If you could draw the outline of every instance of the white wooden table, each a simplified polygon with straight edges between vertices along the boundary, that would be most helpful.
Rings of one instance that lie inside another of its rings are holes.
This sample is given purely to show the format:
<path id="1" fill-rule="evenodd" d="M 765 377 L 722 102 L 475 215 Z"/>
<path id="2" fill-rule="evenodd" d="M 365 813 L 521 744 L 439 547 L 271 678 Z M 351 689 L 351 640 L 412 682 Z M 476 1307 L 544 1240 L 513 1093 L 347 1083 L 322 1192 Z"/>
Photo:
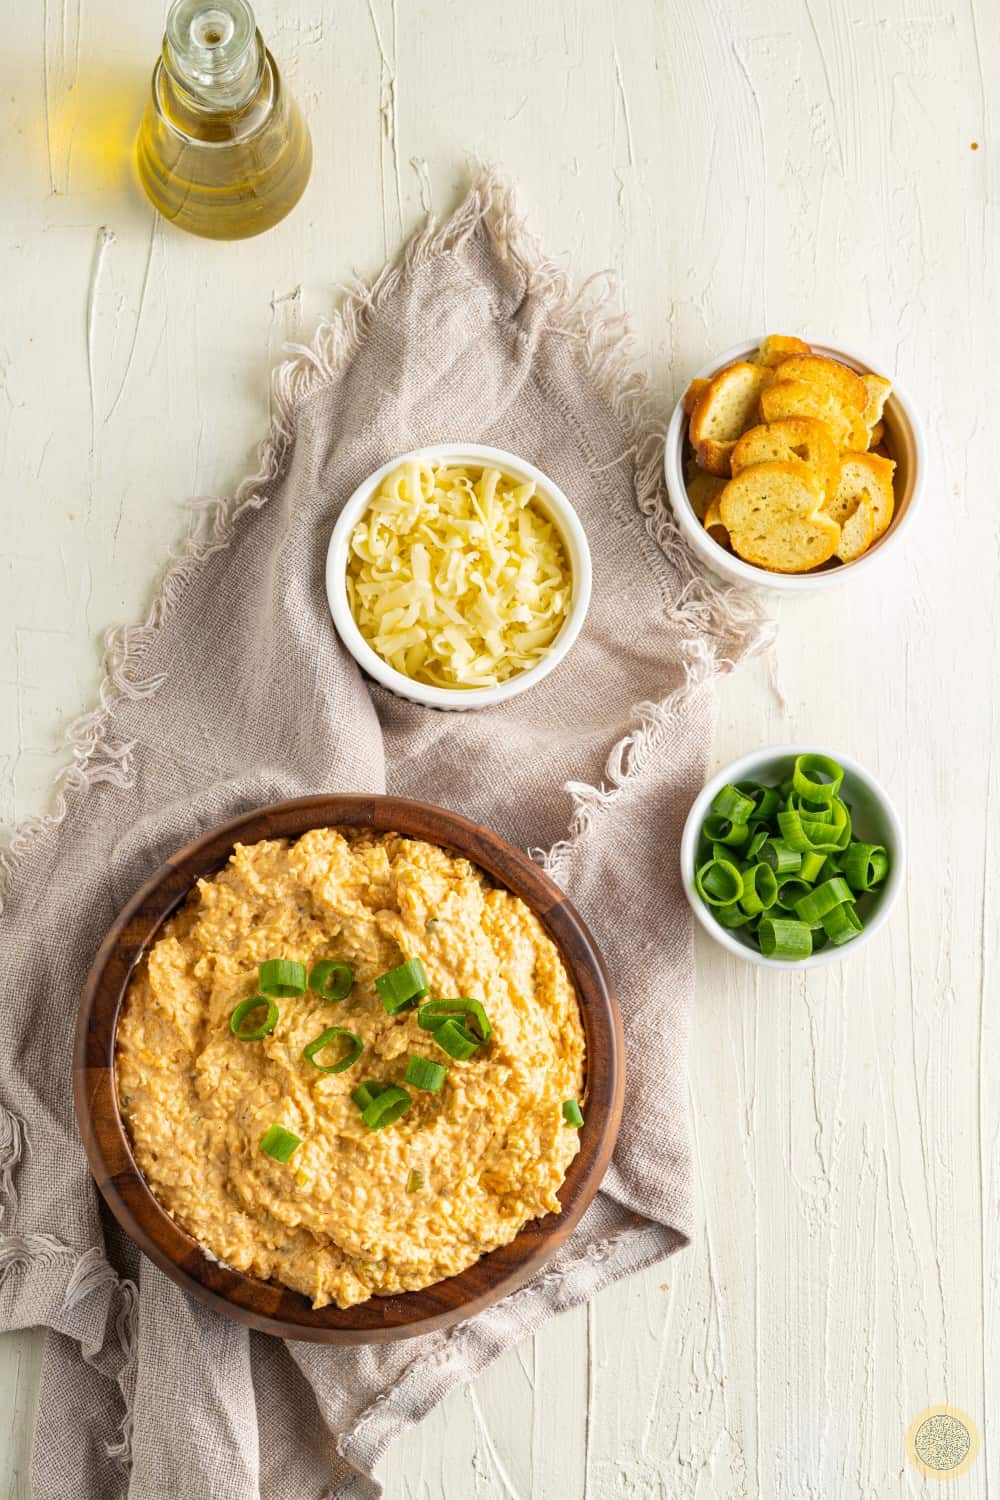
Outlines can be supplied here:
<path id="1" fill-rule="evenodd" d="M 189 239 L 157 221 L 130 181 L 129 140 L 159 38 L 163 6 L 55 0 L 0 10 L 0 287 L 0 457 L 4 514 L 0 558 L 0 815 L 7 823 L 46 806 L 64 724 L 93 700 L 102 630 L 140 615 L 167 551 L 187 526 L 183 497 L 231 489 L 266 424 L 267 371 L 286 341 L 308 332 L 352 274 L 372 275 L 428 208 L 451 209 L 477 156 L 505 166 L 549 249 L 570 251 L 580 274 L 613 267 L 666 411 L 687 375 L 710 354 L 755 331 L 787 331 L 857 346 L 906 383 L 925 417 L 931 452 L 924 512 L 898 559 L 864 583 L 781 607 L 776 667 L 756 661 L 722 684 L 714 756 L 719 763 L 756 744 L 803 737 L 852 751 L 892 788 L 909 827 L 911 880 L 889 931 L 844 966 L 776 978 L 728 961 L 701 938 L 691 1091 L 703 1225 L 689 1252 L 562 1318 L 436 1410 L 380 1467 L 390 1497 L 565 1500 L 628 1498 L 851 1500 L 937 1493 L 905 1460 L 904 1434 L 913 1415 L 939 1401 L 961 1406 L 981 1428 L 1000 1400 L 998 1178 L 1000 1174 L 1000 915 L 994 871 L 1000 857 L 998 420 L 996 79 L 1000 78 L 1000 32 L 992 0 L 521 0 L 260 0 L 259 21 L 309 116 L 317 151 L 313 184 L 293 217 L 263 239 L 227 246 Z M 25 1497 L 40 1336 L 29 1333 L 0 1342 L 0 1497 Z M 1000 1494 L 1000 1431 L 986 1432 L 977 1464 L 947 1492 L 958 1500 Z"/>

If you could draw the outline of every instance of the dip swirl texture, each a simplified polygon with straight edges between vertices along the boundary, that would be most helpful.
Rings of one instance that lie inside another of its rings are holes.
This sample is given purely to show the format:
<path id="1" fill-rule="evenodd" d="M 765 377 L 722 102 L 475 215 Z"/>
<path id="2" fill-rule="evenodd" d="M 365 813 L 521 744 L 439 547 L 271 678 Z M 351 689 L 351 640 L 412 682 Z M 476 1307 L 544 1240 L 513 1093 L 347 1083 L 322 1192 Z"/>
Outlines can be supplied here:
<path id="1" fill-rule="evenodd" d="M 475 866 L 437 846 L 388 834 L 316 828 L 300 838 L 237 846 L 226 868 L 197 888 L 139 965 L 127 993 L 116 1039 L 119 1101 L 139 1167 L 163 1208 L 208 1251 L 240 1272 L 300 1290 L 318 1307 L 418 1289 L 459 1272 L 513 1237 L 529 1219 L 560 1209 L 557 1192 L 578 1146 L 578 1134 L 562 1120 L 561 1102 L 583 1092 L 584 1039 L 575 992 L 555 945 L 522 900 L 490 883 Z M 467 1061 L 451 1060 L 417 1024 L 417 1010 L 387 1016 L 374 985 L 375 978 L 412 956 L 423 959 L 433 996 L 481 999 L 494 1030 L 490 1044 Z M 258 964 L 276 956 L 310 965 L 326 957 L 351 963 L 356 981 L 347 1000 L 331 1003 L 312 993 L 279 999 L 280 1018 L 271 1036 L 245 1043 L 229 1031 L 234 1006 L 257 991 Z M 439 1095 L 412 1089 L 413 1104 L 396 1125 L 369 1132 L 350 1094 L 364 1078 L 403 1085 L 408 1058 L 415 1055 L 447 1064 L 449 1073 Z M 366 1049 L 358 1063 L 340 1075 L 321 1074 L 301 1058 L 303 1048 L 330 1025 L 357 1032 Z M 260 1137 L 276 1121 L 303 1139 L 289 1164 L 276 1163 L 259 1149 Z"/>

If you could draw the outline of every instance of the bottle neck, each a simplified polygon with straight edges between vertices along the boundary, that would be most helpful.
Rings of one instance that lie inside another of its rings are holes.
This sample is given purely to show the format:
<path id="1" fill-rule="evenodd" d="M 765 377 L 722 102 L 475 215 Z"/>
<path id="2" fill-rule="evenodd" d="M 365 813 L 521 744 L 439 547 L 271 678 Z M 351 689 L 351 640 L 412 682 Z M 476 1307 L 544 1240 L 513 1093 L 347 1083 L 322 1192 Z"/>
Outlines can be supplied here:
<path id="1" fill-rule="evenodd" d="M 192 109 L 231 114 L 249 104 L 259 90 L 265 65 L 265 49 L 247 0 L 175 0 L 167 19 L 162 52 L 163 65 L 173 85 Z"/>

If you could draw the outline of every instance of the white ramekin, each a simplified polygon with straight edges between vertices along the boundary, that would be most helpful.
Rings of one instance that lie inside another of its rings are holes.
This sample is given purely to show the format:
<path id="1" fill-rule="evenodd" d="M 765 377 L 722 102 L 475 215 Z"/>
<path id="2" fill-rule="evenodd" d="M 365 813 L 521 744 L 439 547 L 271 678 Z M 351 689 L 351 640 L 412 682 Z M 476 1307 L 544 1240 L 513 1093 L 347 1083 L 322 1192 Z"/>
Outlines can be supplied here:
<path id="1" fill-rule="evenodd" d="M 364 481 L 346 502 L 331 536 L 326 563 L 326 587 L 331 613 L 340 638 L 365 673 L 401 697 L 426 706 L 450 710 L 467 710 L 500 703 L 533 687 L 557 667 L 567 655 L 580 632 L 588 609 L 592 582 L 590 551 L 584 529 L 568 498 L 551 479 L 528 462 L 508 452 L 477 444 L 436 444 L 396 456 Z M 492 688 L 446 689 L 414 681 L 395 670 L 371 648 L 358 629 L 350 607 L 346 584 L 346 571 L 351 533 L 385 476 L 403 463 L 417 459 L 480 467 L 492 466 L 519 483 L 532 481 L 536 484 L 535 502 L 555 524 L 565 547 L 572 574 L 572 590 L 569 611 L 558 635 L 538 665 Z"/>
<path id="2" fill-rule="evenodd" d="M 892 521 L 884 534 L 857 560 L 814 573 L 782 574 L 762 569 L 727 551 L 708 534 L 689 503 L 684 477 L 684 454 L 687 419 L 681 398 L 674 409 L 665 440 L 664 465 L 668 494 L 679 525 L 689 545 L 707 567 L 727 581 L 791 593 L 798 593 L 833 587 L 879 565 L 907 527 L 922 494 L 926 461 L 924 438 L 916 411 L 892 374 L 893 387 L 884 412 L 888 448 L 898 467 L 894 476 L 895 506 Z M 743 359 L 759 347 L 760 337 L 734 346 L 705 365 L 693 378 L 708 378 L 736 360 Z M 836 359 L 863 373 L 883 370 L 879 363 L 848 350 L 814 343 L 811 347 L 818 354 Z"/>
<path id="3" fill-rule="evenodd" d="M 871 940 L 886 921 L 904 883 L 905 853 L 902 826 L 892 800 L 876 780 L 855 759 L 840 751 L 809 745 L 781 745 L 753 751 L 721 769 L 705 786 L 690 809 L 682 835 L 680 850 L 681 875 L 685 893 L 697 920 L 710 937 L 735 956 L 758 965 L 788 971 L 832 964 L 850 956 Z M 793 961 L 765 957 L 739 929 L 722 928 L 698 894 L 694 882 L 700 832 L 713 800 L 725 785 L 748 780 L 774 786 L 789 775 L 796 756 L 808 753 L 829 755 L 844 768 L 843 796 L 851 806 L 856 838 L 886 846 L 890 861 L 890 871 L 881 890 L 858 900 L 858 910 L 865 927 L 854 939 L 838 947 L 829 946 L 805 959 Z"/>

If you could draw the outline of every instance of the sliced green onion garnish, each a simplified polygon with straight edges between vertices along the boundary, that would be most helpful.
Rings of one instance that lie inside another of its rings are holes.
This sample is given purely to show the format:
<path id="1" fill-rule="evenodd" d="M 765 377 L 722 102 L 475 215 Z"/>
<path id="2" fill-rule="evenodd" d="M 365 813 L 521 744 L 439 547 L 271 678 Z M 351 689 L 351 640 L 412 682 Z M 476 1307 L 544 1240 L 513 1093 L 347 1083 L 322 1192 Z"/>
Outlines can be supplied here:
<path id="1" fill-rule="evenodd" d="M 843 877 L 838 875 L 828 880 L 800 897 L 794 904 L 795 913 L 799 919 L 811 925 L 819 921 L 836 907 L 846 902 L 853 902 L 854 898 L 852 891 Z"/>
<path id="2" fill-rule="evenodd" d="M 722 819 L 729 820 L 733 825 L 746 823 L 755 810 L 755 802 L 753 796 L 746 796 L 734 786 L 728 784 L 717 794 L 711 805 L 711 811 Z"/>
<path id="3" fill-rule="evenodd" d="M 431 1000 L 422 1005 L 418 1013 L 418 1025 L 423 1029 L 434 1032 L 446 1019 L 455 1018 L 463 1022 L 469 1030 L 475 1029 L 484 1044 L 491 1039 L 492 1030 L 483 1005 L 478 1000 L 459 998 Z"/>
<path id="4" fill-rule="evenodd" d="M 724 844 L 735 847 L 740 847 L 748 841 L 750 836 L 749 825 L 745 822 L 738 822 L 713 814 L 707 818 L 703 827 L 703 832 L 710 842 Z"/>
<path id="5" fill-rule="evenodd" d="M 570 1099 L 562 1103 L 562 1112 L 565 1122 L 574 1129 L 580 1129 L 584 1123 L 584 1118 L 577 1099 Z"/>
<path id="6" fill-rule="evenodd" d="M 479 1043 L 470 1030 L 462 1023 L 455 1019 L 448 1019 L 434 1029 L 433 1038 L 437 1045 L 451 1057 L 457 1060 L 466 1060 L 471 1057 L 478 1051 Z"/>
<path id="7" fill-rule="evenodd" d="M 410 1106 L 412 1102 L 410 1094 L 401 1087 L 390 1085 L 381 1091 L 362 1112 L 362 1120 L 368 1130 L 378 1130 L 394 1123 Z"/>
<path id="8" fill-rule="evenodd" d="M 406 1193 L 413 1193 L 421 1191 L 425 1185 L 425 1178 L 423 1172 L 418 1169 L 411 1169 L 406 1182 Z"/>
<path id="9" fill-rule="evenodd" d="M 308 983 L 310 989 L 330 1001 L 341 1001 L 349 995 L 354 983 L 354 975 L 352 967 L 344 961 L 321 960 L 314 964 L 309 974 Z"/>
<path id="10" fill-rule="evenodd" d="M 862 930 L 862 924 L 853 905 L 845 903 L 834 908 L 822 918 L 823 929 L 830 942 L 838 946 L 850 941 Z"/>
<path id="11" fill-rule="evenodd" d="M 792 849 L 782 838 L 773 836 L 761 847 L 760 854 L 762 859 L 769 863 L 777 875 L 797 874 L 801 868 L 802 856 L 798 851 Z"/>
<path id="12" fill-rule="evenodd" d="M 421 958 L 415 957 L 376 978 L 375 982 L 385 1010 L 390 1015 L 396 1014 L 427 994 L 429 990 L 429 981 Z"/>
<path id="13" fill-rule="evenodd" d="M 303 1049 L 302 1057 L 324 1074 L 335 1074 L 345 1071 L 356 1063 L 363 1053 L 363 1044 L 359 1036 L 348 1029 L 337 1027 L 329 1027 Z M 316 1061 L 317 1054 L 338 1039 L 346 1039 L 347 1047 L 340 1059 L 334 1064 L 324 1065 Z"/>
<path id="14" fill-rule="evenodd" d="M 422 1057 L 414 1055 L 409 1058 L 404 1078 L 405 1082 L 420 1090 L 435 1093 L 440 1092 L 448 1072 L 446 1066 Z"/>
<path id="15" fill-rule="evenodd" d="M 753 916 L 774 905 L 777 897 L 778 889 L 777 879 L 770 865 L 762 862 L 743 872 L 744 891 L 740 901 L 743 911 L 749 916 Z"/>
<path id="16" fill-rule="evenodd" d="M 739 901 L 731 904 L 713 907 L 713 914 L 720 925 L 727 928 L 734 929 L 746 925 L 751 919 Z"/>
<path id="17" fill-rule="evenodd" d="M 740 852 L 747 862 L 753 862 L 759 854 L 769 837 L 769 831 L 766 825 L 756 826 L 751 824 L 752 831 L 750 841 Z"/>
<path id="18" fill-rule="evenodd" d="M 853 891 L 861 893 L 877 890 L 888 874 L 889 862 L 887 851 L 883 846 L 853 842 L 847 847 L 841 862 L 844 877 Z"/>
<path id="19" fill-rule="evenodd" d="M 272 1033 L 279 1018 L 279 1009 L 273 999 L 260 995 L 255 995 L 244 1000 L 237 1005 L 230 1017 L 229 1023 L 232 1034 L 242 1041 L 260 1040 Z M 265 1008 L 266 1013 L 263 1019 L 254 1027 L 247 1029 L 242 1024 L 246 1017 L 261 1007 Z"/>
<path id="20" fill-rule="evenodd" d="M 262 962 L 259 967 L 259 987 L 261 994 L 268 996 L 285 997 L 301 995 L 305 993 L 307 985 L 306 967 L 301 963 L 284 959 L 276 959 Z"/>
<path id="21" fill-rule="evenodd" d="M 696 873 L 695 884 L 699 894 L 708 905 L 715 907 L 722 907 L 739 901 L 743 894 L 743 877 L 738 867 L 729 861 L 720 859 L 712 859 L 701 866 Z"/>
<path id="22" fill-rule="evenodd" d="M 754 807 L 747 820 L 751 823 L 770 820 L 780 805 L 781 800 L 776 789 L 767 787 L 752 781 L 735 782 L 735 790 L 753 801 Z"/>
<path id="23" fill-rule="evenodd" d="M 797 901 L 809 893 L 810 887 L 797 876 L 778 883 L 775 905 L 787 911 L 794 911 Z"/>
<path id="24" fill-rule="evenodd" d="M 815 882 L 819 877 L 827 861 L 827 855 L 814 851 L 810 851 L 802 855 L 800 868 L 798 872 L 799 878 L 809 885 Z"/>
<path id="25" fill-rule="evenodd" d="M 839 791 L 844 775 L 843 768 L 829 757 L 819 754 L 804 754 L 796 757 L 792 775 L 792 785 L 795 792 L 801 797 L 814 803 L 829 804 Z"/>
<path id="26" fill-rule="evenodd" d="M 362 1111 L 368 1107 L 374 1099 L 380 1095 L 388 1086 L 370 1078 L 361 1084 L 351 1093 L 352 1100 Z"/>
<path id="27" fill-rule="evenodd" d="M 269 1127 L 259 1141 L 259 1149 L 278 1163 L 287 1163 L 301 1143 L 301 1138 L 281 1125 L 276 1123 Z"/>
<path id="28" fill-rule="evenodd" d="M 795 960 L 810 956 L 812 949 L 812 934 L 808 925 L 798 920 L 766 917 L 760 922 L 757 933 L 761 952 L 767 957 Z"/>

